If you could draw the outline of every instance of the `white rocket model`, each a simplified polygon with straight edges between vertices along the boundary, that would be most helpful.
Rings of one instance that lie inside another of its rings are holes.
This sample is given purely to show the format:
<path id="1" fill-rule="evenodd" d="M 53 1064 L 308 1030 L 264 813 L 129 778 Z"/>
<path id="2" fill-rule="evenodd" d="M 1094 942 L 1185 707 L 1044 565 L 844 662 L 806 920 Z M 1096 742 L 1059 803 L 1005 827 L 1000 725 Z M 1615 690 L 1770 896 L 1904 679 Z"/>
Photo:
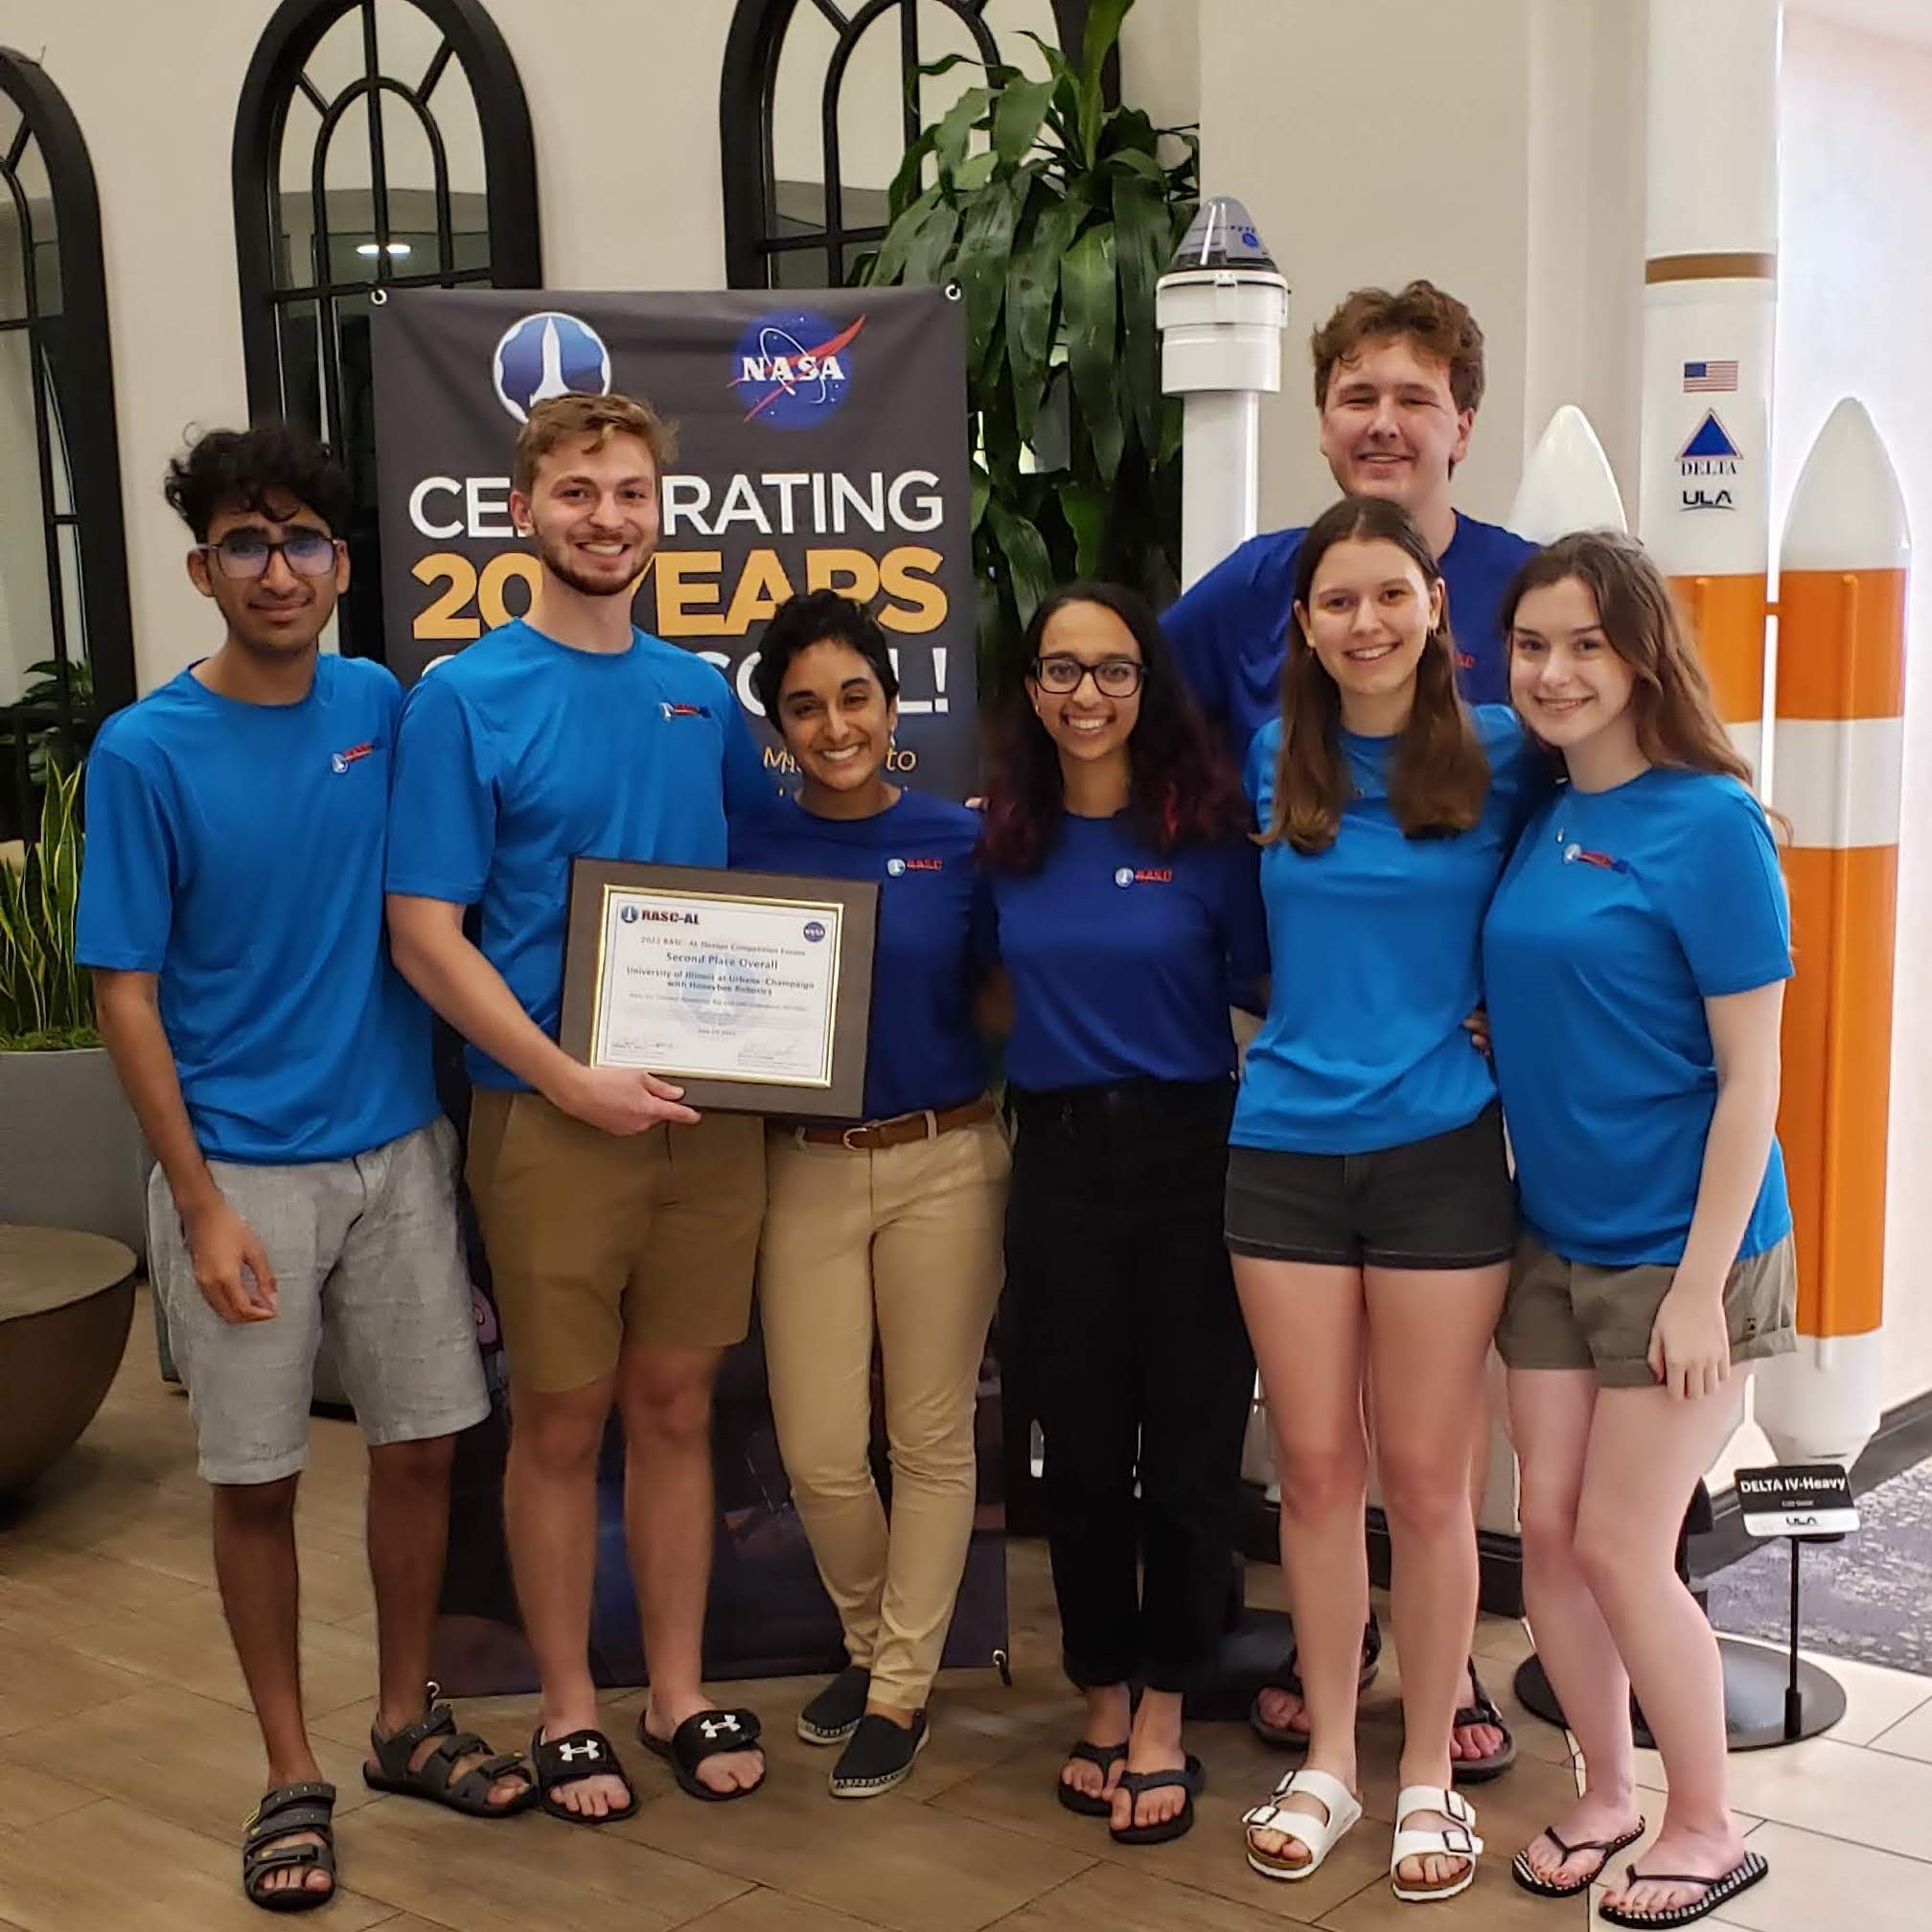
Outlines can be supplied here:
<path id="1" fill-rule="evenodd" d="M 1289 290 L 1240 201 L 1216 196 L 1203 203 L 1157 290 L 1157 323 L 1162 334 L 1162 389 L 1184 398 L 1183 546 L 1182 582 L 1184 589 L 1256 531 L 1258 522 L 1259 396 L 1280 389 L 1281 335 L 1287 319 Z"/>
<path id="2" fill-rule="evenodd" d="M 1536 543 L 1547 544 L 1563 536 L 1581 530 L 1605 529 L 1624 533 L 1628 526 L 1622 496 L 1605 451 L 1585 412 L 1576 404 L 1565 403 L 1555 411 L 1529 459 L 1506 523 L 1509 530 Z"/>

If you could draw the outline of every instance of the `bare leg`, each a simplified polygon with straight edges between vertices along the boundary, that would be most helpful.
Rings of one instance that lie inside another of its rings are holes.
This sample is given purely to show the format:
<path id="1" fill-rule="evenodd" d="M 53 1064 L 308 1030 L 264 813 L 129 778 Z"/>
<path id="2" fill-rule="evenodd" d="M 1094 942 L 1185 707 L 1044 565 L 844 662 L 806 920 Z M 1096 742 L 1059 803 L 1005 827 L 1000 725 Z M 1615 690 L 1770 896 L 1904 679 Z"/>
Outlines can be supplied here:
<path id="1" fill-rule="evenodd" d="M 1674 1570 L 1675 1545 L 1690 1495 L 1736 1426 L 1744 1378 L 1735 1375 L 1726 1389 L 1695 1401 L 1682 1401 L 1659 1388 L 1605 1389 L 1598 1396 L 1577 1515 L 1576 1554 L 1626 1667 L 1664 1763 L 1668 1789 L 1662 1832 L 1646 1857 L 1656 1870 L 1719 1877 L 1742 1858 L 1743 1843 L 1730 1809 L 1721 1665 L 1714 1635 Z M 1668 1911 L 1700 1896 L 1691 1888 L 1646 1881 L 1610 1889 L 1610 1901 L 1642 1912 Z"/>
<path id="2" fill-rule="evenodd" d="M 376 1726 L 385 1737 L 421 1715 L 447 1547 L 449 1476 L 455 1438 L 445 1437 L 371 1447 L 367 1505 L 367 1546 L 377 1609 L 379 1682 Z M 529 1787 L 526 1780 L 512 1776 L 495 1781 L 489 1801 L 499 1806 L 515 1801 Z M 486 1754 L 478 1752 L 459 1759 L 449 1772 L 452 1781 L 483 1761 Z M 411 1757 L 412 1767 L 419 1768 L 434 1752 L 438 1740 L 426 1739 Z"/>
<path id="3" fill-rule="evenodd" d="M 596 1552 L 596 1465 L 615 1382 L 609 1375 L 568 1392 L 536 1392 L 512 1385 L 512 1429 L 504 1489 L 506 1529 L 525 1630 L 537 1661 L 541 1690 L 540 1715 L 540 1734 L 550 1738 L 597 1725 L 596 1696 L 588 1666 L 588 1640 Z M 555 1786 L 546 1803 L 600 1818 L 627 1802 L 624 1784 L 616 1776 L 599 1774 Z"/>
<path id="4" fill-rule="evenodd" d="M 1478 1564 L 1467 1481 L 1471 1416 L 1480 1411 L 1486 1356 L 1507 1281 L 1506 1263 L 1476 1270 L 1365 1270 L 1378 1468 L 1392 1541 L 1392 1621 L 1400 1656 L 1405 1732 L 1398 1783 L 1447 1786 L 1451 1780 L 1451 1722 L 1463 1682 L 1478 1596 Z M 1404 1859 L 1395 1875 L 1408 1885 L 1442 1885 L 1460 1875 L 1469 1861 L 1451 1854 Z M 1403 1821 L 1417 1829 L 1454 1822 L 1430 1811 Z"/>
<path id="5" fill-rule="evenodd" d="M 1480 1397 L 1474 1412 L 1469 1474 L 1471 1519 L 1479 1531 L 1487 1484 L 1492 1431 L 1499 1400 L 1486 1357 Z M 1505 1734 L 1496 1726 L 1486 1724 L 1455 1728 L 1452 1735 L 1451 1759 L 1458 1762 L 1486 1760 L 1502 1748 Z M 1466 1666 L 1458 1690 L 1458 1709 L 1474 1704 L 1475 1687 Z M 1474 1648 L 1472 1628 L 1471 1653 Z"/>
<path id="6" fill-rule="evenodd" d="M 1362 1636 L 1368 1611 L 1368 1579 L 1363 1530 L 1368 1460 L 1361 1406 L 1365 1316 L 1362 1276 L 1352 1268 L 1314 1266 L 1234 1256 L 1234 1276 L 1266 1397 L 1281 1489 L 1281 1559 L 1294 1615 L 1300 1668 L 1311 1723 L 1307 1765 L 1335 1777 L 1351 1792 L 1356 1786 L 1355 1721 Z M 1306 1862 L 1306 1849 L 1276 1831 L 1255 1828 L 1250 1834 L 1256 1851 L 1291 1864 Z M 1323 1806 L 1296 1793 L 1283 1803 L 1319 1818 Z"/>
<path id="7" fill-rule="evenodd" d="M 626 1346 L 620 1359 L 618 1387 L 627 1444 L 625 1501 L 627 1536 L 640 1609 L 652 1690 L 645 1720 L 654 1735 L 667 1739 L 681 1722 L 708 1707 L 702 1687 L 702 1639 L 715 1530 L 711 1452 L 711 1392 L 721 1356 L 719 1349 Z M 762 1751 L 755 1749 L 706 1757 L 696 1775 L 708 1786 L 719 1791 L 748 1790 L 762 1781 L 766 1769 Z"/>
<path id="8" fill-rule="evenodd" d="M 261 1484 L 212 1486 L 214 1559 L 226 1618 L 267 1752 L 267 1788 L 322 1779 L 308 1737 L 302 1709 L 299 1668 L 299 1582 L 293 1523 L 297 1477 Z M 319 1869 L 275 1871 L 262 1880 L 263 1892 L 305 1888 L 326 1894 L 334 1882 Z M 320 1843 L 316 1833 L 290 1833 L 286 1844 Z"/>
<path id="9" fill-rule="evenodd" d="M 1520 1461 L 1525 1599 L 1540 1660 L 1587 1766 L 1588 1789 L 1552 1828 L 1568 1844 L 1603 1843 L 1634 1828 L 1638 1817 L 1627 1674 L 1576 1552 L 1576 1517 L 1598 1392 L 1595 1370 L 1510 1370 L 1508 1384 L 1512 1427 Z M 1540 1834 L 1525 1849 L 1531 1869 L 1548 1883 L 1576 1883 L 1604 1864 L 1603 1854 L 1587 1851 L 1567 1861 L 1548 1836 Z"/>

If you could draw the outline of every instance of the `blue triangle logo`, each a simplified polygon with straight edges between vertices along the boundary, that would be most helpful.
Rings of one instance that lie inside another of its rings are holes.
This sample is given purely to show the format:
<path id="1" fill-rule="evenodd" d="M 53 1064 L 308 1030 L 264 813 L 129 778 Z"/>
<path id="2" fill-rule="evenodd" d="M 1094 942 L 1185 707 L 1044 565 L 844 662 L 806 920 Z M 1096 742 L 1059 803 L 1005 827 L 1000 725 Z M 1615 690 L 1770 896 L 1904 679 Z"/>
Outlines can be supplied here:
<path id="1" fill-rule="evenodd" d="M 1680 460 L 1702 459 L 1738 459 L 1740 453 L 1713 409 L 1707 411 L 1698 428 L 1680 453 Z"/>

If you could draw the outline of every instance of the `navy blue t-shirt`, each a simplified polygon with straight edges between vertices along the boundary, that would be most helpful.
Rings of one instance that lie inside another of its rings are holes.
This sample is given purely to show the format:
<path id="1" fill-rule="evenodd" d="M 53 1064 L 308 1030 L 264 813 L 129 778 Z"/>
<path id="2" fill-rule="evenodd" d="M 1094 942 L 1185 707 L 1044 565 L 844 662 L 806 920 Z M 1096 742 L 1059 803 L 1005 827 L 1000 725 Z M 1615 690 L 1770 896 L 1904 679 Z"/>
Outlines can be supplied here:
<path id="1" fill-rule="evenodd" d="M 424 677 L 409 695 L 399 729 L 387 890 L 480 908 L 479 946 L 533 1021 L 555 1039 L 560 1011 L 570 861 L 577 856 L 721 868 L 728 862 L 727 817 L 769 811 L 773 796 L 743 711 L 722 676 L 704 660 L 638 630 L 624 653 L 601 654 L 566 647 L 518 619 L 499 628 Z M 472 1083 L 501 1090 L 524 1083 L 472 1046 L 466 1057 Z"/>
<path id="2" fill-rule="evenodd" d="M 1692 1220 L 1717 1091 L 1705 1002 L 1791 977 L 1788 900 L 1770 830 L 1757 798 L 1730 776 L 1658 768 L 1603 793 L 1563 789 L 1531 820 L 1489 908 L 1483 941 L 1494 1057 L 1515 1154 L 1524 1221 L 1561 1256 L 1609 1268 L 1680 1261 Z M 1773 1247 L 1792 1230 L 1782 1153 L 1775 1137 L 1738 1254 L 1751 1257 Z"/>
<path id="3" fill-rule="evenodd" d="M 1208 714 L 1225 724 L 1233 753 L 1240 758 L 1261 724 L 1279 713 L 1279 680 L 1291 616 L 1298 557 L 1305 527 L 1257 535 L 1241 545 L 1186 591 L 1163 615 L 1162 625 L 1182 671 Z M 1503 591 L 1536 545 L 1500 527 L 1459 514 L 1454 536 L 1438 561 L 1446 588 L 1449 622 L 1459 652 L 1458 688 L 1471 705 L 1507 702 L 1507 650 L 1498 623 Z"/>
<path id="4" fill-rule="evenodd" d="M 972 1000 L 976 979 L 992 960 L 991 903 L 973 856 L 984 822 L 976 811 L 910 790 L 903 790 L 895 804 L 866 818 L 834 819 L 815 816 L 791 799 L 756 822 L 732 826 L 731 862 L 742 869 L 878 882 L 880 896 L 863 1105 L 867 1118 L 877 1120 L 924 1110 L 940 1111 L 977 1098 L 987 1085 L 987 1055 L 973 1024 Z"/>
<path id="5" fill-rule="evenodd" d="M 1303 855 L 1283 840 L 1265 846 L 1260 869 L 1273 964 L 1269 1013 L 1248 1052 L 1230 1139 L 1243 1146 L 1328 1155 L 1365 1153 L 1407 1144 L 1465 1126 L 1496 1098 L 1496 1077 L 1461 1024 L 1482 1001 L 1481 924 L 1520 829 L 1547 784 L 1547 762 L 1530 748 L 1513 711 L 1486 705 L 1472 714 L 1491 772 L 1479 822 L 1458 836 L 1409 838 L 1396 819 L 1389 798 L 1388 765 L 1395 740 L 1340 734 L 1354 791 L 1330 847 Z M 1262 825 L 1271 818 L 1281 723 L 1274 718 L 1250 748 L 1245 781 Z"/>
<path id="6" fill-rule="evenodd" d="M 1062 814 L 1040 869 L 1032 874 L 990 873 L 1000 952 L 1012 984 L 1016 1016 L 1004 1061 L 1009 1078 L 1020 1089 L 1039 1092 L 1139 1079 L 1200 1083 L 1227 1076 L 1236 1064 L 1228 1010 L 1230 987 L 1256 981 L 1267 970 L 1265 930 L 1257 886 L 1257 849 L 1244 834 L 1162 854 L 1125 813 L 1105 819 Z"/>
<path id="7" fill-rule="evenodd" d="M 320 655 L 309 695 L 293 705 L 257 705 L 211 692 L 188 670 L 104 724 L 87 761 L 87 840 L 78 916 L 78 957 L 89 967 L 156 975 L 159 1010 L 196 1141 L 206 1158 L 251 1164 L 290 1164 L 351 1158 L 423 1127 L 436 1116 L 428 1012 L 391 965 L 383 927 L 382 881 L 391 764 L 402 694 L 395 678 L 376 663 Z"/>

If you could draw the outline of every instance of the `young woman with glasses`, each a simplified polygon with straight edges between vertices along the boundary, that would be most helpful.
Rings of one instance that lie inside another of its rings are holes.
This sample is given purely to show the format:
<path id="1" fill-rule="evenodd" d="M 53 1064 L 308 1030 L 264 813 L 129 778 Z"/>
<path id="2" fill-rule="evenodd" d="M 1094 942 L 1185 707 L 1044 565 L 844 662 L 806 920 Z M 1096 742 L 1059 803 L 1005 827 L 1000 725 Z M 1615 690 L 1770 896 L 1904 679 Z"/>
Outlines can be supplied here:
<path id="1" fill-rule="evenodd" d="M 1071 1809 L 1106 1818 L 1120 1842 L 1155 1843 L 1189 1829 L 1201 1771 L 1182 1744 L 1182 1692 L 1218 1645 L 1230 1576 L 1230 1541 L 1254 1368 L 1221 1233 L 1234 1058 L 1227 1007 L 1230 978 L 1252 979 L 1263 970 L 1263 937 L 1249 815 L 1171 661 L 1149 607 L 1130 591 L 1090 583 L 1055 592 L 1035 613 L 991 792 L 984 847 L 1014 1011 L 1005 1062 L 1018 1124 L 1005 1256 L 1019 1380 L 1032 1392 L 1044 1434 L 1046 1507 L 1066 1672 L 1085 1693 L 1089 1718 L 1062 1771 L 1057 1795 Z"/>

